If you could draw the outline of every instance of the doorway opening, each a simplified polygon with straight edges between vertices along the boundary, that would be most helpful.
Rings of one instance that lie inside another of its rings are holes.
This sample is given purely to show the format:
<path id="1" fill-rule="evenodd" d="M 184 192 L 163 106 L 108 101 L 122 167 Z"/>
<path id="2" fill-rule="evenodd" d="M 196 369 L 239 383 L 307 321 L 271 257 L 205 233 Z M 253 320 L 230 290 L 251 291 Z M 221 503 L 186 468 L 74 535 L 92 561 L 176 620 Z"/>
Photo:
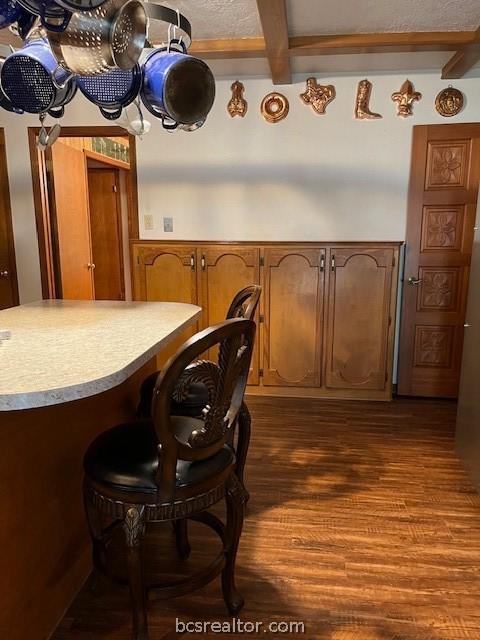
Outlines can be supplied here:
<path id="1" fill-rule="evenodd" d="M 14 243 L 12 224 L 8 174 L 4 130 L 0 128 L 0 182 L 1 186 L 0 195 L 0 310 L 15 306 L 19 304 L 18 288 L 17 282 Z"/>
<path id="2" fill-rule="evenodd" d="M 128 300 L 132 298 L 131 287 L 130 240 L 138 238 L 138 212 L 135 138 L 119 127 L 64 127 L 57 141 L 48 149 L 41 151 L 36 147 L 40 128 L 28 128 L 36 218 L 39 244 L 43 298 L 100 300 Z"/>

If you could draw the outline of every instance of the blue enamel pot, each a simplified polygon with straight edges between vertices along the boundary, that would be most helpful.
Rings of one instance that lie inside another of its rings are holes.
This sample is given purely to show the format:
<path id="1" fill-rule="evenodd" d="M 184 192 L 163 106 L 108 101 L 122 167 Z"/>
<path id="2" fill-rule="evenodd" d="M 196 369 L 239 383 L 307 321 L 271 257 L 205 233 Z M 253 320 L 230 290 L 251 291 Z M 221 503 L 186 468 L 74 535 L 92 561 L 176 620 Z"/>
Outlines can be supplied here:
<path id="1" fill-rule="evenodd" d="M 166 127 L 173 128 L 178 125 L 192 125 L 205 120 L 213 105 L 215 97 L 215 82 L 212 72 L 205 62 L 187 54 L 185 48 L 180 51 L 172 46 L 178 47 L 180 43 L 171 43 L 170 47 L 153 50 L 146 58 L 143 65 L 143 83 L 140 95 L 145 107 L 155 116 L 162 119 Z M 174 125 L 166 126 L 165 121 L 170 121 Z"/>
<path id="2" fill-rule="evenodd" d="M 22 48 L 8 56 L 2 65 L 0 77 L 2 90 L 10 101 L 13 107 L 31 113 L 44 113 L 65 103 L 67 96 L 71 95 L 72 74 L 59 65 L 46 40 L 41 38 L 30 41 Z"/>
<path id="3" fill-rule="evenodd" d="M 16 0 L 0 0 L 0 29 L 6 28 L 16 22 L 21 16 L 22 12 L 22 8 L 17 4 Z"/>

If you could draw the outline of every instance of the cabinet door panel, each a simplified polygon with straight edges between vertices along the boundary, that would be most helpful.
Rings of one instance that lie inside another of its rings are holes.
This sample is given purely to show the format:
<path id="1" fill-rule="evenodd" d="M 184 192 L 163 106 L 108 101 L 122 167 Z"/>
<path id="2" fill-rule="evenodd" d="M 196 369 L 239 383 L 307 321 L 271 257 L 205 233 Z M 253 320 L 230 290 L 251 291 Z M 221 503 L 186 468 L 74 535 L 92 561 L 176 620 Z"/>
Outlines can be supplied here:
<path id="1" fill-rule="evenodd" d="M 238 291 L 252 284 L 259 284 L 259 272 L 260 252 L 258 248 L 235 246 L 221 246 L 203 247 L 201 251 L 202 275 L 202 292 L 203 326 L 211 326 L 225 320 L 228 309 L 233 298 Z M 252 384 L 259 384 L 259 362 L 258 341 L 257 339 L 252 359 L 252 365 L 248 382 Z M 208 357 L 214 361 L 217 357 L 217 350 L 212 350 Z"/>
<path id="2" fill-rule="evenodd" d="M 191 246 L 149 245 L 135 245 L 133 250 L 134 278 L 134 295 L 136 300 L 174 302 L 198 304 L 197 289 L 197 249 Z M 182 344 L 198 330 L 198 325 L 196 324 L 184 331 L 157 355 L 158 368 L 162 368 L 165 363 L 178 349 Z"/>
<path id="3" fill-rule="evenodd" d="M 326 384 L 327 388 L 385 390 L 387 369 L 392 276 L 394 253 L 393 249 L 365 249 L 333 247 L 330 252 L 330 284 L 329 289 L 326 367 Z"/>
<path id="4" fill-rule="evenodd" d="M 197 304 L 196 263 L 196 249 L 189 246 L 136 246 L 135 250 L 136 254 L 136 264 L 135 295 L 136 299 L 150 301 L 180 302 Z"/>
<path id="5" fill-rule="evenodd" d="M 315 387 L 321 384 L 320 358 L 322 342 L 323 317 L 324 277 L 323 267 L 325 251 L 321 249 L 299 248 L 265 249 L 265 312 L 264 355 L 264 385 L 279 386 Z"/>

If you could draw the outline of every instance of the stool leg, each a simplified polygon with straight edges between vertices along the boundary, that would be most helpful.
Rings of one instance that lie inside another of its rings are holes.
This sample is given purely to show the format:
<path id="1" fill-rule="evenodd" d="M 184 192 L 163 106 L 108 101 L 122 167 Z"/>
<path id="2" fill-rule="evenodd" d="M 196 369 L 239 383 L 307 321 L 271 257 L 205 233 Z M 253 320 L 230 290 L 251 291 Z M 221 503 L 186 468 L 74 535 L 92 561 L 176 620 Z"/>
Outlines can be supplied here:
<path id="1" fill-rule="evenodd" d="M 98 580 L 100 567 L 106 567 L 106 550 L 103 535 L 102 518 L 100 513 L 91 500 L 87 491 L 84 489 L 84 504 L 86 516 L 92 542 L 92 550 L 93 570 L 90 588 L 92 592 L 96 591 Z"/>
<path id="2" fill-rule="evenodd" d="M 251 432 L 251 417 L 247 406 L 243 401 L 238 418 L 238 436 L 236 452 L 236 457 L 237 461 L 236 466 L 236 473 L 246 492 L 246 498 L 248 502 L 249 496 L 248 491 L 246 491 L 244 483 L 244 472 L 246 460 L 250 442 Z"/>
<path id="3" fill-rule="evenodd" d="M 236 615 L 243 607 L 244 603 L 244 599 L 238 591 L 235 584 L 235 563 L 241 534 L 243 525 L 245 506 L 247 494 L 236 475 L 232 473 L 227 485 L 226 499 L 227 515 L 225 550 L 226 563 L 222 573 L 222 587 L 224 600 L 231 615 Z"/>
<path id="4" fill-rule="evenodd" d="M 191 551 L 191 549 L 188 537 L 188 523 L 187 519 L 179 519 L 172 522 L 174 531 L 177 551 L 181 559 L 185 560 L 189 558 Z"/>
<path id="5" fill-rule="evenodd" d="M 126 540 L 126 548 L 128 575 L 132 607 L 133 623 L 133 627 L 132 640 L 148 640 L 148 629 L 146 605 L 146 591 L 144 582 L 143 567 L 143 540 L 145 533 L 145 509 L 142 505 L 138 507 L 131 507 L 127 512 L 123 526 Z"/>

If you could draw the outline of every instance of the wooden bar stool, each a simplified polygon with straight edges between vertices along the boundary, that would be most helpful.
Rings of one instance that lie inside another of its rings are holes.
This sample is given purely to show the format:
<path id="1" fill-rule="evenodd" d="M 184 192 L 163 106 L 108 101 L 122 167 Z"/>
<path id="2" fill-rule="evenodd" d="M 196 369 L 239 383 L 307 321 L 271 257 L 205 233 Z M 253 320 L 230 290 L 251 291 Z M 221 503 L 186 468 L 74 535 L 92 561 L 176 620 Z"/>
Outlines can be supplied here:
<path id="1" fill-rule="evenodd" d="M 242 405 L 250 365 L 255 334 L 255 322 L 244 319 L 231 319 L 191 337 L 167 364 L 155 385 L 152 404 L 152 419 L 117 426 L 99 436 L 89 447 L 84 460 L 85 477 L 84 488 L 85 506 L 93 544 L 93 563 L 98 572 L 107 573 L 107 544 L 116 526 L 123 525 L 133 617 L 133 640 L 148 640 L 146 592 L 143 570 L 143 541 L 148 523 L 167 521 L 178 522 L 190 517 L 211 527 L 219 536 L 223 544 L 221 553 L 208 568 L 184 581 L 160 587 L 158 594 L 162 597 L 184 595 L 205 585 L 221 573 L 224 600 L 231 615 L 237 615 L 245 602 L 235 586 L 235 561 L 243 524 L 246 493 L 235 472 L 235 454 L 229 442 Z M 201 418 L 171 415 L 171 399 L 178 387 L 196 378 L 200 367 L 209 396 Z M 219 347 L 218 365 L 207 366 L 198 359 L 202 353 L 215 346 Z M 224 498 L 226 502 L 226 525 L 206 510 Z"/>

